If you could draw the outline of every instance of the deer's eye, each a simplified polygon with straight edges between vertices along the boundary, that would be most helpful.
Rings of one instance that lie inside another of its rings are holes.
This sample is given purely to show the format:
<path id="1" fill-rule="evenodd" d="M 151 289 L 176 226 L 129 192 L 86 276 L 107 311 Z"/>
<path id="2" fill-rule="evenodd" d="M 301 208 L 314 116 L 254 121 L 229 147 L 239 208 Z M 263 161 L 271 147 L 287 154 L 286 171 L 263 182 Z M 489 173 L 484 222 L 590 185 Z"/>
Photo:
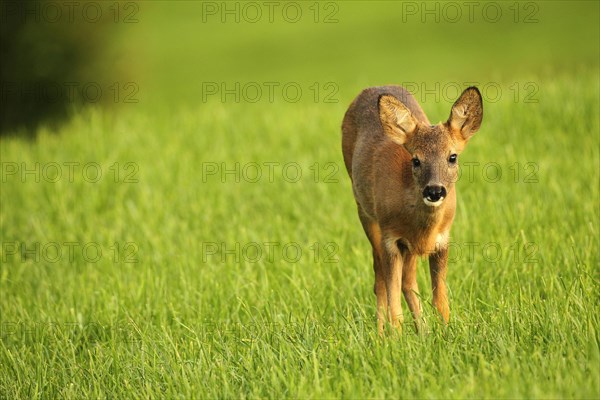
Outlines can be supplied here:
<path id="1" fill-rule="evenodd" d="M 457 161 L 457 155 L 455 154 L 453 154 L 449 157 L 448 162 L 451 164 L 455 164 Z"/>
<path id="2" fill-rule="evenodd" d="M 416 168 L 420 166 L 421 164 L 420 160 L 418 158 L 414 157 L 412 160 L 412 164 L 414 168 Z"/>

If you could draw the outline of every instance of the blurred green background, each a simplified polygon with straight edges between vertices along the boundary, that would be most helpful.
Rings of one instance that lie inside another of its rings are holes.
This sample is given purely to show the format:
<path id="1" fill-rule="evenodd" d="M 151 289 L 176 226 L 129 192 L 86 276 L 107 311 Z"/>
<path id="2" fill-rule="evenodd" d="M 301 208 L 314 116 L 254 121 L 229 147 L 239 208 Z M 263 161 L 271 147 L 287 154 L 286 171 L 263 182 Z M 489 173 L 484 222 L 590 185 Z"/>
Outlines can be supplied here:
<path id="1" fill-rule="evenodd" d="M 451 102 L 457 86 L 472 82 L 488 85 L 487 101 L 512 95 L 518 102 L 543 96 L 544 85 L 560 74 L 597 70 L 599 61 L 598 1 L 502 2 L 403 2 L 383 1 L 313 2 L 203 2 L 199 1 L 89 2 L 70 7 L 49 1 L 4 2 L 2 7 L 3 93 L 5 99 L 4 132 L 68 109 L 90 100 L 80 93 L 87 83 L 98 83 L 103 93 L 91 102 L 122 105 L 135 100 L 139 106 L 175 109 L 221 99 L 222 88 L 246 87 L 249 101 L 242 98 L 240 103 L 270 103 L 268 83 L 274 85 L 275 100 L 289 103 L 283 96 L 283 86 L 290 83 L 301 88 L 300 102 L 328 103 L 332 100 L 347 104 L 363 87 L 392 83 L 405 83 L 421 92 L 421 100 L 440 101 L 432 93 L 447 87 L 443 100 Z M 66 97 L 66 82 L 76 82 L 77 96 L 64 102 L 38 100 L 34 108 L 28 101 L 28 90 L 40 95 L 45 85 L 60 84 Z M 219 92 L 209 92 L 206 85 L 219 86 Z M 237 103 L 229 94 L 228 104 Z M 16 82 L 22 89 L 10 89 Z M 263 92 L 256 94 L 256 84 Z"/>
<path id="2" fill-rule="evenodd" d="M 261 7 L 261 23 L 251 23 L 253 7 L 244 8 L 249 3 L 238 3 L 239 15 L 234 4 L 216 3 L 216 11 L 201 2 L 152 3 L 143 5 L 144 17 L 120 42 L 131 50 L 140 66 L 140 87 L 147 88 L 150 102 L 156 93 L 184 102 L 193 102 L 201 98 L 201 82 L 277 82 L 335 82 L 340 88 L 339 100 L 347 103 L 362 88 L 379 84 L 408 82 L 426 83 L 432 91 L 436 82 L 514 82 L 535 74 L 551 80 L 554 74 L 586 68 L 596 69 L 599 59 L 598 3 L 590 1 L 576 2 L 477 2 L 470 6 L 460 2 L 433 3 L 384 1 L 316 2 L 300 2 L 301 16 L 296 24 L 285 21 L 293 12 L 282 5 L 273 10 L 273 23 L 269 22 L 268 7 Z"/>

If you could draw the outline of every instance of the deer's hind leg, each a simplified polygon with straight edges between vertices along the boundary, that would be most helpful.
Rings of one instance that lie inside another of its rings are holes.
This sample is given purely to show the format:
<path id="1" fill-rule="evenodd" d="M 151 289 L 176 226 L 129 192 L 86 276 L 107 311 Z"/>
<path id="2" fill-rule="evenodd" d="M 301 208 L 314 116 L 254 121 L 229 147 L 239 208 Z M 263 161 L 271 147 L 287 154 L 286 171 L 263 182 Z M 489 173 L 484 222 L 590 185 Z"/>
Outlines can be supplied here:
<path id="1" fill-rule="evenodd" d="M 365 232 L 372 246 L 373 260 L 373 267 L 375 275 L 374 292 L 377 299 L 377 311 L 378 331 L 381 336 L 383 333 L 388 310 L 387 293 L 384 272 L 382 268 L 381 230 L 378 223 L 368 218 L 362 210 L 360 205 L 358 205 L 359 217 Z"/>

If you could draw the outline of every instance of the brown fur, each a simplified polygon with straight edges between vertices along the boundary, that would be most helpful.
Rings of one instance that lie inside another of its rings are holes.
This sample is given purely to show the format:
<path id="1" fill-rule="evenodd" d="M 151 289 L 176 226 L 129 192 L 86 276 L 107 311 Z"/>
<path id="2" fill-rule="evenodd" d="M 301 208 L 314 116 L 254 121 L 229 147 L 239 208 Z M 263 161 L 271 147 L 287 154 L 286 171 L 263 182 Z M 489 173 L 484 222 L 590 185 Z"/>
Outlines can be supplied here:
<path id="1" fill-rule="evenodd" d="M 456 208 L 456 196 L 454 184 L 458 176 L 458 164 L 450 162 L 452 154 L 460 154 L 468 140 L 479 128 L 483 115 L 481 95 L 476 88 L 467 88 L 453 106 L 448 122 L 432 125 L 414 97 L 405 89 L 399 86 L 385 86 L 365 89 L 351 104 L 345 115 L 342 126 L 342 146 L 345 165 L 351 178 L 360 220 L 373 249 L 379 332 L 383 331 L 386 314 L 393 325 L 399 328 L 403 320 L 400 293 L 402 291 L 419 330 L 421 310 L 416 279 L 417 256 L 428 255 L 432 280 L 433 302 L 445 323 L 450 319 L 446 287 L 447 251 L 449 235 Z M 444 188 L 446 195 L 436 208 L 424 202 L 425 190 L 432 186 Z M 420 165 L 413 168 L 413 158 L 418 158 Z"/>

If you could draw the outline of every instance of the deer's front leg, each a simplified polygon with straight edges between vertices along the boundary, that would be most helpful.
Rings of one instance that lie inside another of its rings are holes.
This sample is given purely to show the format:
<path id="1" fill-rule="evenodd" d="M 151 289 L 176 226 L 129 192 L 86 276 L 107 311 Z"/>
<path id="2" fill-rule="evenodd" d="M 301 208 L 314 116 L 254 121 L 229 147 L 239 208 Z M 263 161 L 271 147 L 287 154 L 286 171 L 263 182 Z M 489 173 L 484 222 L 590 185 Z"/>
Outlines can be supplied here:
<path id="1" fill-rule="evenodd" d="M 383 334 L 388 311 L 387 294 L 384 273 L 382 267 L 382 253 L 381 246 L 382 238 L 381 231 L 378 224 L 368 222 L 367 218 L 361 216 L 361 220 L 371 243 L 373 248 L 373 265 L 375 276 L 374 290 L 377 300 L 377 320 L 378 332 L 380 336 Z"/>
<path id="2" fill-rule="evenodd" d="M 433 303 L 443 319 L 444 323 L 449 323 L 449 308 L 446 282 L 448 254 L 448 247 L 442 248 L 429 256 L 430 271 L 432 284 L 433 296 Z"/>
<path id="3" fill-rule="evenodd" d="M 389 309 L 389 319 L 393 326 L 401 331 L 401 326 L 403 322 L 403 315 L 401 305 L 401 300 L 402 292 L 401 288 L 402 278 L 402 256 L 397 246 L 395 241 L 383 238 L 381 247 L 382 249 L 382 270 L 384 277 L 387 296 L 387 301 Z"/>
<path id="4" fill-rule="evenodd" d="M 402 287 L 403 292 L 410 311 L 411 311 L 417 332 L 421 331 L 422 327 L 421 315 L 422 311 L 420 300 L 416 274 L 417 264 L 417 256 L 411 253 L 406 249 L 403 253 L 403 264 Z"/>

